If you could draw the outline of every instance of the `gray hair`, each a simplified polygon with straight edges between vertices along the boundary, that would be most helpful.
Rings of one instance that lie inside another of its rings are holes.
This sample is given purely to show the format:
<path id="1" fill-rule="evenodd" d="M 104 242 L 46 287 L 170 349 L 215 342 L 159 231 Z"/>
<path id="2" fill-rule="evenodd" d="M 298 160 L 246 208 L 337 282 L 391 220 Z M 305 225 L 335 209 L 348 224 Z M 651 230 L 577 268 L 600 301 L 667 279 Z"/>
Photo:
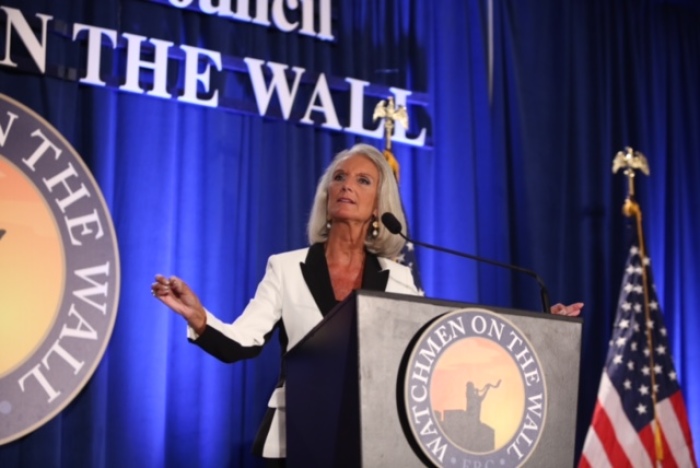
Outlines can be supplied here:
<path id="1" fill-rule="evenodd" d="M 338 164 L 355 155 L 363 155 L 370 159 L 378 169 L 379 175 L 379 183 L 377 193 L 377 210 L 380 219 L 385 212 L 392 213 L 401 224 L 404 234 L 406 222 L 397 183 L 391 168 L 382 153 L 374 147 L 366 144 L 358 144 L 337 154 L 321 177 L 317 186 L 308 224 L 308 238 L 310 244 L 327 242 L 328 236 L 328 231 L 326 227 L 327 219 L 328 188 Z M 388 231 L 379 218 L 378 235 L 374 238 L 368 235 L 365 241 L 365 245 L 368 251 L 383 257 L 394 258 L 399 254 L 405 243 L 403 238 Z"/>

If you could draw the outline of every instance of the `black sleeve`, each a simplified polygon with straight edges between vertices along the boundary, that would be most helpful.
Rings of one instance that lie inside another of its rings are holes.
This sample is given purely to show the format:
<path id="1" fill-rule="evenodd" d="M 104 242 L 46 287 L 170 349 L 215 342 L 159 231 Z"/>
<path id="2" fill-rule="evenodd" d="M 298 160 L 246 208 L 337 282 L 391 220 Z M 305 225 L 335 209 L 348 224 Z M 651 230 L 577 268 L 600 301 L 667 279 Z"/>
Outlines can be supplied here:
<path id="1" fill-rule="evenodd" d="M 191 342 L 195 344 L 211 355 L 226 363 L 232 363 L 241 360 L 256 357 L 261 351 L 264 345 L 258 346 L 243 346 L 226 336 L 218 330 L 208 325 L 207 325 L 204 331 L 196 340 L 188 339 Z M 277 326 L 264 336 L 265 345 Z"/>

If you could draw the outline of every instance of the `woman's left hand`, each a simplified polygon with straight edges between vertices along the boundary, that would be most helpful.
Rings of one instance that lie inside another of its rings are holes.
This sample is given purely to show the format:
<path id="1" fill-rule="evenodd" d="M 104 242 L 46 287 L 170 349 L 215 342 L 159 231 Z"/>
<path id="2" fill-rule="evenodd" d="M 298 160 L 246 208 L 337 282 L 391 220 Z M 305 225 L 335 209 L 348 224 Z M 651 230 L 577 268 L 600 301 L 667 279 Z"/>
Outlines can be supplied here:
<path id="1" fill-rule="evenodd" d="M 583 303 L 579 302 L 573 304 L 567 305 L 569 306 L 559 303 L 551 306 L 551 313 L 556 315 L 571 316 L 579 316 L 584 305 Z"/>

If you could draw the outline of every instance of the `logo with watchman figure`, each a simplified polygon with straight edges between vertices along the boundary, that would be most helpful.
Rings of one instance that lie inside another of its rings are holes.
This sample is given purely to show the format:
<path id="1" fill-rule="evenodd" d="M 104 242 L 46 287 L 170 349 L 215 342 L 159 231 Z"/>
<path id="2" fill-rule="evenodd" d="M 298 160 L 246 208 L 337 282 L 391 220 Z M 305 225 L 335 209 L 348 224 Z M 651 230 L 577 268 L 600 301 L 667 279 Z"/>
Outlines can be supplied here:
<path id="1" fill-rule="evenodd" d="M 481 308 L 467 308 L 447 313 L 437 318 L 419 333 L 408 351 L 408 358 L 401 373 L 399 411 L 414 448 L 421 459 L 434 466 L 455 467 L 511 467 L 523 465 L 534 451 L 542 432 L 546 414 L 546 388 L 541 364 L 532 346 L 520 330 L 501 315 Z"/>

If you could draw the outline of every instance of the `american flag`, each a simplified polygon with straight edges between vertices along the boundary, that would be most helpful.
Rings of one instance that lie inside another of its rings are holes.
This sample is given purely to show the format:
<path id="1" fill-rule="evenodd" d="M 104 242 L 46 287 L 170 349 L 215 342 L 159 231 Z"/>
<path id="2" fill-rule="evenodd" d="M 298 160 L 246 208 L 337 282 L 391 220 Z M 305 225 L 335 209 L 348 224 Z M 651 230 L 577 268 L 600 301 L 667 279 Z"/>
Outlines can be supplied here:
<path id="1" fill-rule="evenodd" d="M 622 283 L 612 337 L 600 385 L 592 422 L 585 441 L 579 467 L 697 467 L 685 405 L 671 356 L 667 335 L 654 287 L 644 288 L 645 275 L 647 285 L 653 285 L 648 257 L 643 258 L 637 245 L 633 245 L 630 250 Z"/>
<path id="2" fill-rule="evenodd" d="M 399 263 L 404 265 L 410 268 L 413 276 L 414 283 L 420 294 L 420 295 L 424 295 L 420 273 L 417 265 L 414 246 L 411 242 L 407 242 L 402 249 L 400 253 L 395 260 Z M 383 152 L 384 156 L 391 167 L 398 184 L 399 180 L 399 166 L 398 162 L 390 149 L 386 148 Z M 406 235 L 408 235 L 408 225 L 406 228 Z"/>
<path id="3" fill-rule="evenodd" d="M 420 295 L 424 295 L 424 291 L 422 287 L 422 282 L 420 277 L 420 273 L 417 265 L 415 253 L 414 246 L 411 242 L 407 242 L 404 246 L 402 250 L 396 260 L 398 262 L 410 268 L 411 270 L 415 286 L 418 290 Z"/>

